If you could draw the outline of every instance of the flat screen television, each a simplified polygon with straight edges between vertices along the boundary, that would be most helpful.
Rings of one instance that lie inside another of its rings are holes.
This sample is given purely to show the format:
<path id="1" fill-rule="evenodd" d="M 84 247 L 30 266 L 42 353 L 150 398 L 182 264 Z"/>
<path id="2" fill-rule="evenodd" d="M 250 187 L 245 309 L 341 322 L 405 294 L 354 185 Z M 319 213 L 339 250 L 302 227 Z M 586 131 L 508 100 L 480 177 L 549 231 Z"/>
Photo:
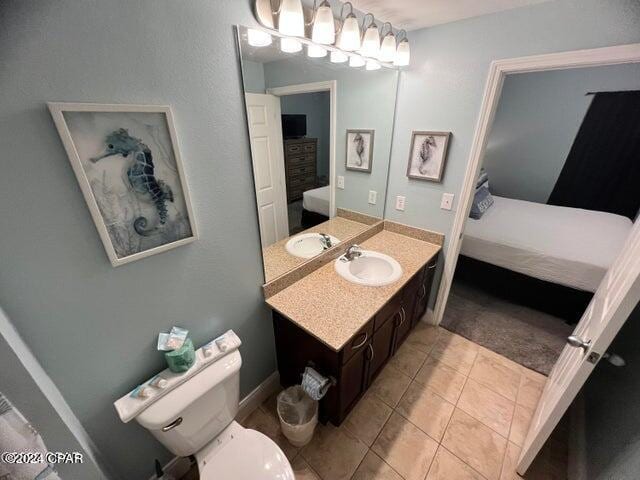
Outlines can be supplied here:
<path id="1" fill-rule="evenodd" d="M 307 134 L 306 115 L 302 114 L 282 114 L 282 130 L 284 139 L 300 138 L 305 136 Z"/>

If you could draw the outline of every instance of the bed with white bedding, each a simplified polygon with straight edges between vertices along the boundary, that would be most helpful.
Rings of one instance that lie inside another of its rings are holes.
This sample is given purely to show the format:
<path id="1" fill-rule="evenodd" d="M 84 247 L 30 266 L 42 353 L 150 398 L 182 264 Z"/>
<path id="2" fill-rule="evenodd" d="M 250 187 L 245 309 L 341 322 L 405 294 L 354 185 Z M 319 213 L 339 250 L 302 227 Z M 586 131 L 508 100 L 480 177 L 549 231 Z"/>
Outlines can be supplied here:
<path id="1" fill-rule="evenodd" d="M 330 187 L 328 186 L 308 190 L 303 192 L 303 209 L 312 212 L 329 217 L 330 215 Z"/>
<path id="2" fill-rule="evenodd" d="M 589 292 L 595 292 L 607 270 L 621 249 L 632 227 L 632 222 L 628 218 L 615 214 L 542 204 L 494 196 L 494 203 L 479 220 L 469 218 L 466 225 L 461 250 L 462 255 L 545 281 Z"/>

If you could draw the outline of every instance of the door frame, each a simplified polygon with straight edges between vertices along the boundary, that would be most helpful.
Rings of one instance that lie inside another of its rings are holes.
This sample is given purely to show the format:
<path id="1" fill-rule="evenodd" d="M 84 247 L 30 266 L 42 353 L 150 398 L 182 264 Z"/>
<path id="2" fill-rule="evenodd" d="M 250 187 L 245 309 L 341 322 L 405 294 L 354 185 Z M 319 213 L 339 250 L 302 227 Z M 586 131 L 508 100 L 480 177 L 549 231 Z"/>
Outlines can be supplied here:
<path id="1" fill-rule="evenodd" d="M 635 63 L 640 63 L 640 43 L 615 46 L 514 58 L 493 61 L 490 66 L 480 111 L 471 148 L 463 183 L 459 195 L 459 205 L 455 215 L 450 237 L 450 241 L 445 260 L 434 312 L 434 322 L 439 325 L 442 320 L 449 295 L 461 246 L 464 229 L 471 207 L 473 192 L 477 177 L 484 155 L 487 142 L 501 95 L 505 77 L 510 74 L 536 72 Z"/>
<path id="2" fill-rule="evenodd" d="M 330 146 L 329 150 L 330 156 L 329 160 L 330 164 L 330 217 L 336 216 L 335 188 L 336 189 L 335 180 L 336 168 L 335 164 L 336 158 L 335 152 L 336 148 L 337 98 L 337 80 L 330 80 L 324 81 L 275 87 L 266 89 L 266 93 L 280 97 L 289 95 L 321 92 L 326 91 L 330 92 Z"/>

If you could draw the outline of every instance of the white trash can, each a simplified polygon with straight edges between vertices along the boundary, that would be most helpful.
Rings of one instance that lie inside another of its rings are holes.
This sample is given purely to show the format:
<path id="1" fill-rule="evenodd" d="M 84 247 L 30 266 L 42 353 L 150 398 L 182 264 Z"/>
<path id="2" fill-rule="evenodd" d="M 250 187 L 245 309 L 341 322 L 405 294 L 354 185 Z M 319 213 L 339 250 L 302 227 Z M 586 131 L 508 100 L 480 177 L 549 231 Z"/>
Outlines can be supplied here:
<path id="1" fill-rule="evenodd" d="M 301 447 L 309 443 L 313 435 L 318 419 L 318 402 L 310 398 L 304 391 L 300 385 L 295 385 L 284 390 L 277 396 L 277 409 L 282 431 L 291 444 L 297 447 Z"/>

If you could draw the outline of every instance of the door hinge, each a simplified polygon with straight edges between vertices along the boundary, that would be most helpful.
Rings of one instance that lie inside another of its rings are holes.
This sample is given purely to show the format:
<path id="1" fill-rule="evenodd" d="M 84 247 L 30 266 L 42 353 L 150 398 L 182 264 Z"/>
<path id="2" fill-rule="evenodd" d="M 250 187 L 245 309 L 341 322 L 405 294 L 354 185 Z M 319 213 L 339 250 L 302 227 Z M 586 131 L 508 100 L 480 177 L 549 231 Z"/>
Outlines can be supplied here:
<path id="1" fill-rule="evenodd" d="M 597 364 L 601 356 L 597 353 L 595 352 L 591 352 L 588 356 L 587 361 L 593 364 Z"/>

